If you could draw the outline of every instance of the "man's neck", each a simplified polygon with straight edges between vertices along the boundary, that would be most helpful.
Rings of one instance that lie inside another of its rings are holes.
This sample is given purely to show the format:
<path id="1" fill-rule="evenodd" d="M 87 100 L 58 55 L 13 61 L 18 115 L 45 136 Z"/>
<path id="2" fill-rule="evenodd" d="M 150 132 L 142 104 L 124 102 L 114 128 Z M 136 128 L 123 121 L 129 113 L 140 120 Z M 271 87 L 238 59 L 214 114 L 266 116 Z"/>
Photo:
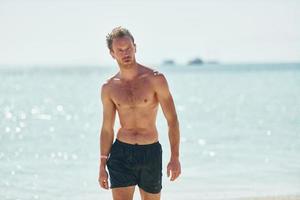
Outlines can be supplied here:
<path id="1" fill-rule="evenodd" d="M 138 65 L 139 67 L 138 63 L 134 63 L 133 65 L 129 66 L 119 66 L 120 68 L 120 73 L 119 71 L 120 79 L 128 81 L 132 80 L 137 76 L 139 72 L 138 71 Z"/>

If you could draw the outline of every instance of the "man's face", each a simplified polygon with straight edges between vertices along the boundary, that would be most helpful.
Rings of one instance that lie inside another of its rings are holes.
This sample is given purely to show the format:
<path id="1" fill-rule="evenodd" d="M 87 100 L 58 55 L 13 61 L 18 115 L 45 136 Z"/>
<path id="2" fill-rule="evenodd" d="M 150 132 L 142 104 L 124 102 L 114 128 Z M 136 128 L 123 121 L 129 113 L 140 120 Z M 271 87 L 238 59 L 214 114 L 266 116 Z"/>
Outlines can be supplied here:
<path id="1" fill-rule="evenodd" d="M 113 39 L 112 45 L 112 49 L 110 52 L 111 56 L 115 59 L 116 59 L 120 66 L 121 65 L 129 65 L 135 62 L 135 57 L 136 47 L 129 36 L 126 36 L 122 37 Z"/>

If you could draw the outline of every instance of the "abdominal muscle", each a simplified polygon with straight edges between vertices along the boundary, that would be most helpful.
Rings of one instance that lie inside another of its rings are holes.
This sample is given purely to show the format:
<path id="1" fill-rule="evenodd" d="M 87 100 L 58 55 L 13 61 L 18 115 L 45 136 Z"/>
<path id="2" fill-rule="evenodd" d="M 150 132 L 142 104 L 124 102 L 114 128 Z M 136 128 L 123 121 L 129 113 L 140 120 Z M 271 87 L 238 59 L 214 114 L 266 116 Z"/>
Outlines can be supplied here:
<path id="1" fill-rule="evenodd" d="M 155 122 L 156 114 L 156 109 L 152 110 L 148 110 L 147 114 L 143 115 L 136 115 L 136 113 L 130 112 L 119 112 L 120 124 L 121 126 L 117 132 L 117 139 L 123 142 L 131 144 L 149 144 L 154 143 L 158 141 L 158 132 L 156 128 Z"/>
<path id="2" fill-rule="evenodd" d="M 118 131 L 117 135 L 117 139 L 123 142 L 131 144 L 137 144 L 141 145 L 146 144 L 150 144 L 154 143 L 158 141 L 158 134 L 156 128 L 153 130 L 138 129 L 138 128 L 133 129 L 129 129 L 123 128 L 121 127 Z"/>

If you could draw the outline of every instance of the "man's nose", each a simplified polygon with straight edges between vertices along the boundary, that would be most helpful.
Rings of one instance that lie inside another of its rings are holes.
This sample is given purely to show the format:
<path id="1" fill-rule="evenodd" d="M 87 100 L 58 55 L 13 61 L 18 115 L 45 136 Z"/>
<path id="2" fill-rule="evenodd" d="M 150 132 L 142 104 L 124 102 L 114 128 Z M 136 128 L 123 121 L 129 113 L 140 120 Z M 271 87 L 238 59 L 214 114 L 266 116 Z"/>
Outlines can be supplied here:
<path id="1" fill-rule="evenodd" d="M 131 54 L 130 53 L 130 49 L 126 49 L 125 51 L 124 49 L 124 53 L 127 55 Z"/>
<path id="2" fill-rule="evenodd" d="M 123 53 L 124 58 L 125 57 L 129 56 L 129 52 L 127 51 Z"/>

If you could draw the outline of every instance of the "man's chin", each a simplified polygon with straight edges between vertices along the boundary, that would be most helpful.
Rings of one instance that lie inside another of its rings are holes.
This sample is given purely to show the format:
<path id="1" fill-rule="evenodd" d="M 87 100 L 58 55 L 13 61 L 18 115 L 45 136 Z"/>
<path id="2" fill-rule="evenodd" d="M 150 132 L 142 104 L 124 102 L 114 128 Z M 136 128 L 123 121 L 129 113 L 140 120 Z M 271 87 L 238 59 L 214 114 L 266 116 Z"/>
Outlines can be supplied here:
<path id="1" fill-rule="evenodd" d="M 134 66 L 135 62 L 134 60 L 120 60 L 119 59 L 118 64 L 124 67 L 128 68 L 132 67 L 133 64 Z"/>
<path id="2" fill-rule="evenodd" d="M 133 62 L 134 61 L 128 61 L 126 62 L 122 62 L 123 67 L 124 66 L 128 66 L 128 67 L 132 66 Z"/>

